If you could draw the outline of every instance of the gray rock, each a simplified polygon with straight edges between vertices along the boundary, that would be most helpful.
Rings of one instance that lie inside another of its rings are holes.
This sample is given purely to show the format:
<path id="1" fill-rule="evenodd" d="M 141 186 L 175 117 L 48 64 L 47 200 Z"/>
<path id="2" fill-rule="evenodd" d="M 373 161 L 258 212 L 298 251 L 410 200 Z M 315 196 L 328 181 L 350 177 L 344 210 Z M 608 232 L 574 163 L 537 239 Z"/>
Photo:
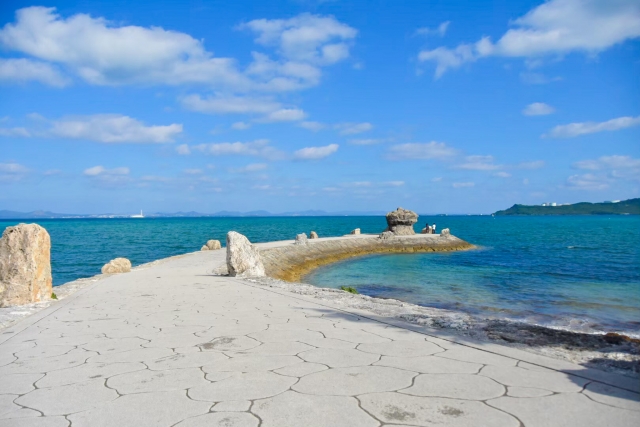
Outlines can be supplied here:
<path id="1" fill-rule="evenodd" d="M 396 210 L 388 213 L 386 216 L 388 226 L 385 231 L 390 231 L 397 235 L 414 235 L 415 233 L 413 226 L 418 221 L 418 215 L 414 212 L 400 207 Z"/>
<path id="2" fill-rule="evenodd" d="M 295 242 L 293 242 L 297 245 L 306 245 L 307 243 L 307 237 L 306 233 L 296 234 Z"/>
<path id="3" fill-rule="evenodd" d="M 102 274 L 113 274 L 131 272 L 131 263 L 128 259 L 124 258 L 117 258 L 112 260 L 108 263 L 103 266 L 101 270 Z"/>
<path id="4" fill-rule="evenodd" d="M 20 224 L 16 226 L 6 228 L 0 240 L 0 307 L 25 304 L 50 299 L 52 291 L 52 282 L 50 258 L 51 243 L 49 234 L 44 228 L 36 224 Z"/>
<path id="5" fill-rule="evenodd" d="M 244 235 L 230 230 L 227 235 L 227 254 L 226 258 L 229 275 L 233 277 L 260 277 L 265 276 L 265 269 L 258 251 Z"/>
<path id="6" fill-rule="evenodd" d="M 391 239 L 395 237 L 395 235 L 393 232 L 389 231 L 385 231 L 379 235 L 379 238 L 384 240 L 389 239 Z"/>
<path id="7" fill-rule="evenodd" d="M 310 236 L 309 238 L 312 239 L 317 239 L 319 238 L 318 234 L 314 231 L 311 231 Z"/>
<path id="8" fill-rule="evenodd" d="M 357 228 L 353 230 L 349 233 L 352 235 L 360 235 L 361 233 L 361 232 L 360 228 Z"/>
<path id="9" fill-rule="evenodd" d="M 201 251 L 208 250 L 216 250 L 221 249 L 221 244 L 219 240 L 208 240 L 206 244 L 202 246 Z"/>
<path id="10" fill-rule="evenodd" d="M 442 237 L 446 238 L 451 236 L 449 228 L 443 228 L 440 233 L 440 237 Z"/>

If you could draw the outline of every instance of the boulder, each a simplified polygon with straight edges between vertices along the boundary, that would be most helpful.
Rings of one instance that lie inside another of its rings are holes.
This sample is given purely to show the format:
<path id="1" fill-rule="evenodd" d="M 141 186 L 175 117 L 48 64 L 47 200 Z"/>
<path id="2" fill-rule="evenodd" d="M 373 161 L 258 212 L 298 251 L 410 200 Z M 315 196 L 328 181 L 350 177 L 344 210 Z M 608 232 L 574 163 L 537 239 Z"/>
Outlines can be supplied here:
<path id="1" fill-rule="evenodd" d="M 318 234 L 314 231 L 311 231 L 310 236 L 309 238 L 312 239 L 317 239 L 319 238 Z"/>
<path id="2" fill-rule="evenodd" d="M 429 230 L 428 227 L 424 227 L 421 231 L 421 234 L 429 234 Z"/>
<path id="3" fill-rule="evenodd" d="M 221 244 L 219 240 L 208 240 L 204 246 L 202 246 L 201 251 L 208 250 L 216 250 L 221 249 Z"/>
<path id="4" fill-rule="evenodd" d="M 385 231 L 390 231 L 397 235 L 414 235 L 415 233 L 413 226 L 418 221 L 418 216 L 415 212 L 398 207 L 397 210 L 390 212 L 386 215 L 386 219 L 388 226 Z"/>
<path id="5" fill-rule="evenodd" d="M 128 259 L 119 257 L 112 260 L 108 263 L 103 266 L 101 270 L 102 274 L 111 274 L 126 273 L 131 271 L 131 263 Z"/>
<path id="6" fill-rule="evenodd" d="M 360 228 L 357 228 L 353 230 L 349 233 L 352 235 L 360 235 L 361 233 L 361 232 Z"/>
<path id="7" fill-rule="evenodd" d="M 230 230 L 227 235 L 227 267 L 229 275 L 233 277 L 260 277 L 265 276 L 265 269 L 258 251 L 244 235 Z"/>
<path id="8" fill-rule="evenodd" d="M 306 245 L 307 243 L 307 237 L 306 233 L 300 233 L 302 234 L 297 234 L 295 240 L 294 244 L 299 245 Z"/>
<path id="9" fill-rule="evenodd" d="M 383 240 L 395 238 L 395 234 L 390 231 L 383 231 L 379 236 L 379 238 Z"/>
<path id="10" fill-rule="evenodd" d="M 449 237 L 451 236 L 449 228 L 443 228 L 440 233 L 440 237 Z"/>
<path id="11" fill-rule="evenodd" d="M 19 224 L 19 225 L 6 228 L 0 240 L 0 307 L 26 304 L 50 299 L 52 292 L 52 282 L 50 258 L 51 243 L 49 234 L 44 228 L 36 224 Z"/>

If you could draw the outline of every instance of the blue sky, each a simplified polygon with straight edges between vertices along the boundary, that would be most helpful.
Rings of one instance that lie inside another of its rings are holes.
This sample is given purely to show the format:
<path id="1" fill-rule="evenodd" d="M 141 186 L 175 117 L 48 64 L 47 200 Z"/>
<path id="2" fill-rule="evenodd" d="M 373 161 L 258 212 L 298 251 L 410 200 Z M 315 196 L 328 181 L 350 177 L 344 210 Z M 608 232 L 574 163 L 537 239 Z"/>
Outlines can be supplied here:
<path id="1" fill-rule="evenodd" d="M 40 2 L 4 1 L 0 7 L 0 209 L 27 211 L 38 209 L 72 213 L 241 210 L 390 210 L 400 206 L 426 213 L 487 213 L 519 203 L 598 201 L 640 197 L 640 3 L 636 0 L 468 1 L 284 1 Z"/>

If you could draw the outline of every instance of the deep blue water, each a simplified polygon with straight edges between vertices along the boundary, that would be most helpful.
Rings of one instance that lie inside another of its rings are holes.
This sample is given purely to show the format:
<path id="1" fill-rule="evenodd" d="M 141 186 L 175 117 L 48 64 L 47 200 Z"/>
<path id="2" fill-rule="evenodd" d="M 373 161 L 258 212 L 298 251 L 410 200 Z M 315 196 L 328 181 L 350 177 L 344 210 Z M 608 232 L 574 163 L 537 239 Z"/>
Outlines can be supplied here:
<path id="1" fill-rule="evenodd" d="M 305 278 L 307 282 L 325 287 L 353 286 L 365 295 L 396 298 L 421 305 L 459 310 L 478 315 L 504 317 L 586 331 L 597 330 L 626 332 L 636 335 L 640 333 L 640 216 L 533 217 L 440 216 L 421 218 L 415 229 L 436 221 L 439 230 L 448 226 L 453 234 L 481 247 L 477 250 L 463 252 L 372 256 L 345 261 L 318 269 Z M 298 233 L 316 230 L 321 237 L 342 235 L 359 226 L 363 233 L 378 233 L 387 226 L 383 217 L 288 217 L 284 218 L 209 218 L 38 220 L 49 232 L 52 240 L 52 268 L 54 285 L 98 274 L 103 264 L 118 256 L 129 258 L 135 265 L 174 255 L 198 250 L 207 239 L 225 240 L 226 231 L 234 230 L 244 234 L 253 242 L 291 239 Z M 0 221 L 1 230 L 20 221 Z"/>

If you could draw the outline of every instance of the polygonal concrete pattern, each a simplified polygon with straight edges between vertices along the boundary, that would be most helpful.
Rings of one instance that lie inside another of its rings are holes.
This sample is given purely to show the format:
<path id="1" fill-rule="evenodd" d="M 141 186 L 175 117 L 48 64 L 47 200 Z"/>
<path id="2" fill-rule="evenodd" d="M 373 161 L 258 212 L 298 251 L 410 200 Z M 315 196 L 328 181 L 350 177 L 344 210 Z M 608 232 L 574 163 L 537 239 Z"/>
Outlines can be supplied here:
<path id="1" fill-rule="evenodd" d="M 636 426 L 640 417 L 640 394 L 632 392 L 633 380 L 494 344 L 467 342 L 463 337 L 451 339 L 440 332 L 411 326 L 405 329 L 379 322 L 362 313 L 355 315 L 309 297 L 239 279 L 210 275 L 213 268 L 224 263 L 224 251 L 204 251 L 167 260 L 126 274 L 102 277 L 87 290 L 57 302 L 38 314 L 40 320 L 0 333 L 0 427 L 71 427 L 220 426 L 226 427 L 403 426 L 577 426 Z"/>
<path id="2" fill-rule="evenodd" d="M 251 410 L 263 420 L 262 427 L 314 427 L 337 426 L 362 427 L 374 427 L 380 425 L 377 421 L 359 408 L 357 400 L 353 397 L 335 396 L 311 396 L 290 391 L 288 391 L 275 397 L 256 401 Z"/>

